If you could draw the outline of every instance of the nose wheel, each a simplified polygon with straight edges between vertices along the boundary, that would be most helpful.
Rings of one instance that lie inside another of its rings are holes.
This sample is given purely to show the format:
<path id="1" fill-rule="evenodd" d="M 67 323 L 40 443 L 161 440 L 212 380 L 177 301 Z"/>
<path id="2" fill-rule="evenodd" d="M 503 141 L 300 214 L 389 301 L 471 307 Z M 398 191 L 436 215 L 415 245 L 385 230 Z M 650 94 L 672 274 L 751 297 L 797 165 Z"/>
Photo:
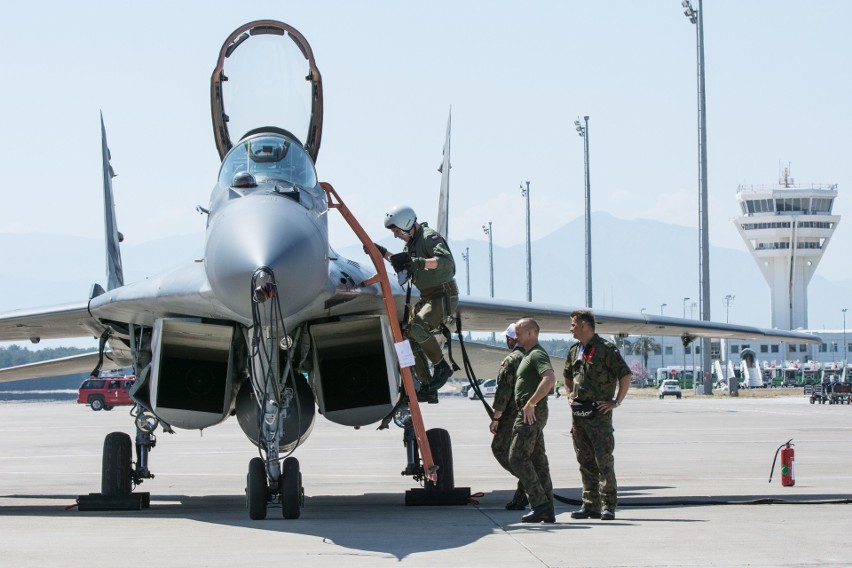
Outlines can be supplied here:
<path id="1" fill-rule="evenodd" d="M 301 506 L 303 505 L 303 495 L 302 480 L 298 460 L 294 457 L 289 457 L 284 460 L 282 475 L 280 479 L 280 492 L 283 514 L 284 519 L 299 519 Z"/>
<path id="2" fill-rule="evenodd" d="M 250 460 L 247 476 L 246 497 L 246 504 L 251 520 L 262 520 L 266 518 L 267 509 L 267 505 L 269 498 L 269 490 L 267 481 L 266 468 L 263 459 L 257 457 Z"/>
<path id="3" fill-rule="evenodd" d="M 257 457 L 250 460 L 247 476 L 246 495 L 246 506 L 251 520 L 262 520 L 266 518 L 269 503 L 280 503 L 282 507 L 282 514 L 285 519 L 299 519 L 304 500 L 301 474 L 298 460 L 292 456 L 284 459 L 282 471 L 277 482 L 270 483 L 265 462 L 262 458 Z"/>

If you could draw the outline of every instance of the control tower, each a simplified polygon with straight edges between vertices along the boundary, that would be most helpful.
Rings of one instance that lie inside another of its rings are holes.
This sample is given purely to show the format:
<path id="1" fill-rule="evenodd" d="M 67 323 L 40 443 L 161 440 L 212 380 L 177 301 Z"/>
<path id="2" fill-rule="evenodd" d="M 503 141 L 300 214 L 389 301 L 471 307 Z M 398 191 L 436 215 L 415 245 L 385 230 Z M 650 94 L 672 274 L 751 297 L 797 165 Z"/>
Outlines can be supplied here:
<path id="1" fill-rule="evenodd" d="M 771 324 L 773 328 L 793 330 L 808 327 L 807 306 L 807 287 L 840 219 L 839 215 L 832 215 L 833 202 L 837 196 L 837 185 L 809 185 L 795 184 L 786 167 L 777 186 L 739 186 L 736 197 L 741 209 L 741 216 L 734 221 L 740 234 L 758 265 L 770 288 Z"/>

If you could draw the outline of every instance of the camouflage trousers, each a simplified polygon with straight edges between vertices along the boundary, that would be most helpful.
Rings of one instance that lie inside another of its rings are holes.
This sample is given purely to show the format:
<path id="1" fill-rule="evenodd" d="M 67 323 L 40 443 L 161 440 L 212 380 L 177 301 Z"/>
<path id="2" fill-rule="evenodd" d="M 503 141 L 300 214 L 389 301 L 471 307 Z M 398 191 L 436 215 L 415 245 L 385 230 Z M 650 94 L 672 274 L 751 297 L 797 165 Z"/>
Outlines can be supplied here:
<path id="1" fill-rule="evenodd" d="M 512 439 L 512 432 L 517 411 L 512 404 L 503 414 L 498 421 L 497 433 L 494 435 L 491 446 L 492 453 L 500 465 L 507 471 L 515 477 L 509 462 L 509 451 Z M 518 489 L 523 491 L 522 484 L 518 481 Z"/>
<path id="2" fill-rule="evenodd" d="M 583 489 L 583 507 L 588 511 L 615 510 L 617 503 L 617 484 L 614 469 L 614 435 L 611 412 L 588 418 L 574 417 L 572 431 L 573 443 L 580 471 Z"/>
<path id="3" fill-rule="evenodd" d="M 531 508 L 552 501 L 553 488 L 549 468 L 549 464 L 546 454 L 543 430 L 546 424 L 548 416 L 547 406 L 539 405 L 536 409 L 536 422 L 531 425 L 525 424 L 523 420 L 523 414 L 519 411 L 512 428 L 512 436 L 509 448 L 509 461 L 510 471 L 517 477 L 527 493 Z"/>
<path id="4" fill-rule="evenodd" d="M 448 317 L 455 313 L 458 303 L 458 296 L 447 296 L 443 294 L 439 294 L 426 299 L 421 299 L 414 308 L 413 315 L 407 334 L 410 340 L 417 343 L 432 364 L 437 364 L 442 360 L 443 354 L 439 343 L 432 333 L 440 331 L 441 324 L 446 322 Z"/>

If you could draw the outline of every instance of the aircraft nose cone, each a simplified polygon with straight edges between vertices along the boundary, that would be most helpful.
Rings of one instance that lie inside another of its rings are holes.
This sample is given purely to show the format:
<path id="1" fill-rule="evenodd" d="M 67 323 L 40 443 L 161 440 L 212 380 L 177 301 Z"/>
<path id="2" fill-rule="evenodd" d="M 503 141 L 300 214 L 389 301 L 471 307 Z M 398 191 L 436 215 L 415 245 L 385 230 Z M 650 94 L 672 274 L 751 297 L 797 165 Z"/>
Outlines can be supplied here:
<path id="1" fill-rule="evenodd" d="M 252 277 L 259 268 L 266 267 L 272 270 L 277 281 L 282 311 L 285 317 L 302 309 L 314 299 L 327 280 L 327 243 L 323 230 L 303 207 L 285 197 L 274 195 L 250 195 L 233 201 L 211 219 L 206 243 L 205 262 L 207 277 L 215 296 L 227 307 L 241 316 L 250 319 L 252 312 Z"/>

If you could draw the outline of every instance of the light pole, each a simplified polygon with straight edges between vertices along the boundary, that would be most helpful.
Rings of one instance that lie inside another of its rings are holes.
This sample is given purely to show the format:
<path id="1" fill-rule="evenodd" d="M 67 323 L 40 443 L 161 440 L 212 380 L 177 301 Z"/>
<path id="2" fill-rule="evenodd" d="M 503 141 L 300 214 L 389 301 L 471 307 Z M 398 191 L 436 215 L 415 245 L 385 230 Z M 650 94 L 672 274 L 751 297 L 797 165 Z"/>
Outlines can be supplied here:
<path id="1" fill-rule="evenodd" d="M 702 0 L 697 0 L 698 10 L 694 10 L 689 0 L 683 0 L 684 14 L 692 24 L 696 25 L 698 93 L 698 137 L 699 181 L 699 260 L 700 264 L 699 287 L 700 319 L 710 321 L 709 260 L 709 254 L 707 170 L 706 123 L 705 74 L 703 20 L 703 11 Z M 703 368 L 708 369 L 710 365 L 710 339 L 705 337 L 702 341 L 703 349 Z M 712 394 L 709 382 L 705 387 L 705 394 Z"/>
<path id="2" fill-rule="evenodd" d="M 691 345 L 692 359 L 692 365 L 693 381 L 695 381 L 695 358 L 696 346 L 695 342 Z M 690 302 L 690 319 L 694 319 L 694 311 L 697 306 L 696 302 Z"/>
<path id="3" fill-rule="evenodd" d="M 494 283 L 493 260 L 493 245 L 492 222 L 488 220 L 487 225 L 483 225 L 482 228 L 484 232 L 488 237 L 489 241 L 489 266 L 490 288 L 490 297 L 494 298 Z"/>
<path id="4" fill-rule="evenodd" d="M 727 358 L 727 342 L 724 338 L 720 338 L 720 364 L 723 370 L 722 373 L 728 385 L 728 392 L 731 392 L 730 380 L 727 376 L 727 368 L 726 364 Z M 724 297 L 724 301 L 726 309 L 726 323 L 729 323 L 729 310 L 734 301 L 735 297 L 734 295 L 729 294 Z M 721 379 L 721 377 L 717 377 L 717 379 Z"/>
<path id="5" fill-rule="evenodd" d="M 470 275 L 469 262 L 470 258 L 469 253 L 469 247 L 466 247 L 465 252 L 462 253 L 463 260 L 465 261 L 466 269 L 466 281 L 467 295 L 470 295 Z"/>
<path id="6" fill-rule="evenodd" d="M 684 389 L 685 387 L 685 372 L 686 350 L 688 343 L 683 343 L 682 341 L 683 345 L 683 370 L 682 372 Z M 683 297 L 683 319 L 686 319 L 686 302 L 691 299 L 688 297 Z"/>
<path id="7" fill-rule="evenodd" d="M 845 378 L 847 362 L 847 356 L 848 346 L 846 340 L 846 313 L 848 308 L 842 308 L 843 318 L 843 340 L 844 352 L 843 365 L 842 376 Z"/>
<path id="8" fill-rule="evenodd" d="M 581 125 L 578 118 L 574 123 L 578 133 L 584 140 L 584 161 L 585 183 L 585 265 L 586 287 L 586 303 L 588 308 L 592 308 L 592 266 L 591 243 L 590 201 L 589 147 L 588 124 L 589 116 L 584 116 L 584 121 L 585 125 Z"/>
<path id="9" fill-rule="evenodd" d="M 664 353 L 665 349 L 664 342 L 665 336 L 661 336 L 661 363 L 660 367 L 664 369 Z M 663 310 L 667 305 L 666 303 L 662 303 L 661 305 L 660 303 L 660 311 L 662 317 L 664 314 L 664 310 Z"/>
<path id="10" fill-rule="evenodd" d="M 729 294 L 724 297 L 724 302 L 726 309 L 726 323 L 729 323 L 729 310 L 735 299 L 734 295 Z"/>
<path id="11" fill-rule="evenodd" d="M 531 259 L 530 223 L 530 205 L 529 188 L 530 182 L 526 180 L 526 190 L 522 182 L 520 187 L 522 196 L 525 197 L 526 205 L 526 260 L 527 282 L 527 301 L 532 302 L 532 282 Z"/>

